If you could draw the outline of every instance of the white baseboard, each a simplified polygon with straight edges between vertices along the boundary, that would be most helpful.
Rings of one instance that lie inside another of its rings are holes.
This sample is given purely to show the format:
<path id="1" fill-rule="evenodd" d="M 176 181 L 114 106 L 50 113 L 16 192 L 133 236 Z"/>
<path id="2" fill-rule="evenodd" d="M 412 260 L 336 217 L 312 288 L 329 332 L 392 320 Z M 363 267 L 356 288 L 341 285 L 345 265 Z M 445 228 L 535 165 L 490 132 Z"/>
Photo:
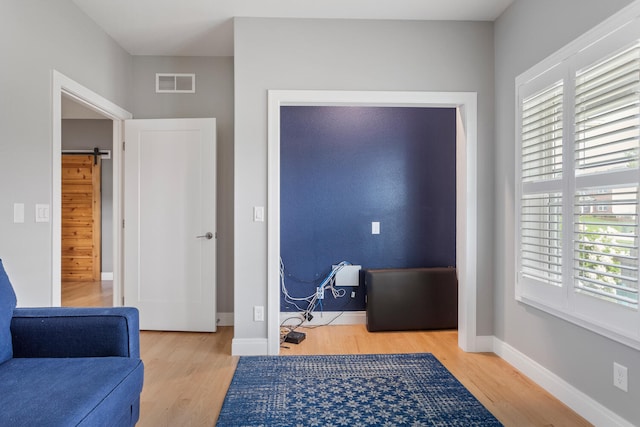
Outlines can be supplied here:
<path id="1" fill-rule="evenodd" d="M 218 312 L 217 315 L 217 325 L 220 326 L 233 326 L 234 324 L 234 313 L 232 312 Z"/>
<path id="2" fill-rule="evenodd" d="M 366 311 L 346 311 L 342 312 L 327 311 L 323 312 L 314 312 L 312 321 L 305 322 L 305 325 L 313 326 L 317 326 L 329 324 L 334 325 L 349 325 L 366 324 Z M 300 323 L 300 316 L 298 312 L 280 312 L 280 324 L 296 326 Z"/>
<path id="3" fill-rule="evenodd" d="M 113 280 L 114 275 L 113 272 L 101 272 L 101 280 L 105 280 L 105 281 L 109 280 Z"/>
<path id="4" fill-rule="evenodd" d="M 499 356 L 524 374 L 587 420 L 596 426 L 611 427 L 617 426 L 622 427 L 631 427 L 635 426 L 565 381 L 561 378 L 527 356 L 511 346 L 494 337 L 493 342 L 493 352 Z"/>
<path id="5" fill-rule="evenodd" d="M 343 325 L 366 324 L 366 311 L 354 311 L 352 312 L 326 312 L 314 314 L 314 318 L 311 322 L 307 322 L 306 324 L 316 326 L 323 325 L 331 322 L 332 325 Z M 234 312 L 217 312 L 217 326 L 234 326 Z M 280 312 L 280 323 L 287 321 L 286 325 L 294 325 L 298 323 L 299 316 L 295 313 L 287 312 Z"/>
<path id="6" fill-rule="evenodd" d="M 251 356 L 268 355 L 268 340 L 265 338 L 252 338 L 248 339 L 234 338 L 232 341 L 232 356 Z"/>

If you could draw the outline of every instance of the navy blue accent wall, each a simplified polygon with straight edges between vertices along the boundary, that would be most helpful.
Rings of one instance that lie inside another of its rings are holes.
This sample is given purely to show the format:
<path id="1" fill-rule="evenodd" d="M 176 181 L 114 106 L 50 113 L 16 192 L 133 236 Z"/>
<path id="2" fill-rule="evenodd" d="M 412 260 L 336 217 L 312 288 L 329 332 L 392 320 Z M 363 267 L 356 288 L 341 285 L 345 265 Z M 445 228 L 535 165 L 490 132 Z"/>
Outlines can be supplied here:
<path id="1" fill-rule="evenodd" d="M 285 283 L 291 296 L 309 296 L 330 270 L 332 265 L 344 260 L 368 268 L 393 268 L 455 266 L 456 209 L 456 110 L 449 108 L 338 107 L 293 106 L 281 108 L 281 255 L 285 268 Z M 364 290 L 362 285 L 358 288 L 345 288 L 348 296 L 334 300 L 328 292 L 323 303 L 323 309 L 328 311 L 365 310 Z M 281 294 L 281 311 L 298 311 L 295 307 L 285 301 Z M 371 235 L 371 221 L 380 221 L 380 235 Z M 350 298 L 351 290 L 356 290 L 356 298 Z"/>

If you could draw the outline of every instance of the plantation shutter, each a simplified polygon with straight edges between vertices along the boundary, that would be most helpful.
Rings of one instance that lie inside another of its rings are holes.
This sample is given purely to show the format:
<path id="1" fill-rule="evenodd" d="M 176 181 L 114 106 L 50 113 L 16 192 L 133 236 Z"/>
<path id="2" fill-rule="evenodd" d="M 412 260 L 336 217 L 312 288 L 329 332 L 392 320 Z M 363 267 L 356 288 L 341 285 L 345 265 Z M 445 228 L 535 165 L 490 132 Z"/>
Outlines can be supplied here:
<path id="1" fill-rule="evenodd" d="M 563 88 L 561 81 L 550 88 L 523 101 L 522 110 L 522 182 L 534 182 L 544 180 L 561 178 L 562 174 L 562 106 Z"/>
<path id="2" fill-rule="evenodd" d="M 561 193 L 543 193 L 523 196 L 521 214 L 521 261 L 522 275 L 531 279 L 556 286 L 562 286 L 562 236 Z"/>
<path id="3" fill-rule="evenodd" d="M 615 303 L 638 308 L 638 162 L 640 143 L 640 43 L 636 42 L 630 47 L 602 61 L 578 71 L 576 75 L 575 106 L 575 153 L 574 239 L 574 286 L 577 292 Z M 597 176 L 597 186 L 593 178 Z"/>
<path id="4" fill-rule="evenodd" d="M 640 43 L 636 43 L 633 47 L 615 56 L 577 73 L 576 80 L 575 126 L 576 132 L 575 148 L 576 162 L 576 174 L 593 173 L 628 168 L 634 163 L 637 168 L 638 150 L 638 126 L 640 98 Z"/>
<path id="5" fill-rule="evenodd" d="M 522 100 L 521 145 L 520 166 L 522 191 L 520 203 L 520 269 L 522 277 L 536 282 L 558 286 L 562 286 L 562 189 L 563 135 L 563 88 L 562 81 Z"/>

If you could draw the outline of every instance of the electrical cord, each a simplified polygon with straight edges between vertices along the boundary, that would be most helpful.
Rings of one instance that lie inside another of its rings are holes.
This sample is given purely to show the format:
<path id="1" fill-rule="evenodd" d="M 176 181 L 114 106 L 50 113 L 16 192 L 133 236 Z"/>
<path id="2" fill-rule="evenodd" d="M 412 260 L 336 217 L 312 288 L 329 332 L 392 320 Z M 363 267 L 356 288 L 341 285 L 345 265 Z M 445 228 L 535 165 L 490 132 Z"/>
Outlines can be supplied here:
<path id="1" fill-rule="evenodd" d="M 321 284 L 317 286 L 316 290 L 313 294 L 303 297 L 295 297 L 290 294 L 285 285 L 285 267 L 282 258 L 280 258 L 280 278 L 282 291 L 286 302 L 293 305 L 300 312 L 299 316 L 286 318 L 281 324 L 281 339 L 280 344 L 282 345 L 287 334 L 302 326 L 306 322 L 311 321 L 313 317 L 312 313 L 318 309 L 322 312 L 323 310 L 322 300 L 325 298 L 319 298 L 319 295 L 324 295 L 328 289 L 335 299 L 346 296 L 346 290 L 342 289 L 337 289 L 335 285 L 335 276 L 340 270 L 351 263 L 343 261 L 338 264 L 333 266 L 329 274 L 322 280 Z M 287 331 L 283 333 L 284 323 L 292 319 L 300 320 L 299 324 L 293 327 L 286 327 Z M 328 325 L 333 322 L 345 312 L 341 312 L 325 325 Z M 297 303 L 307 302 L 306 308 L 302 308 Z M 325 326 L 323 325 L 314 325 L 313 327 Z"/>

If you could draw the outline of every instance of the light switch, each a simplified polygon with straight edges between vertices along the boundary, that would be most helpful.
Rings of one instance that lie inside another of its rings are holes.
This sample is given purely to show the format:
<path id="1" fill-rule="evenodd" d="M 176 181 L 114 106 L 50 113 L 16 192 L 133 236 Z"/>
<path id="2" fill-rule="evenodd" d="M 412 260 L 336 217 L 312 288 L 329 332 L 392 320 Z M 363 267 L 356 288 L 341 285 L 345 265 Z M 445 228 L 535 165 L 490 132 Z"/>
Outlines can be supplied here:
<path id="1" fill-rule="evenodd" d="M 371 225 L 371 233 L 375 235 L 378 234 L 380 234 L 380 222 L 372 222 Z"/>
<path id="2" fill-rule="evenodd" d="M 253 214 L 253 218 L 254 222 L 264 222 L 265 218 L 264 207 L 260 206 L 255 206 L 254 209 Z"/>
<path id="3" fill-rule="evenodd" d="M 47 204 L 36 204 L 35 207 L 35 222 L 49 222 L 49 205 Z"/>
<path id="4" fill-rule="evenodd" d="M 14 223 L 24 223 L 24 204 L 22 203 L 14 203 Z"/>

